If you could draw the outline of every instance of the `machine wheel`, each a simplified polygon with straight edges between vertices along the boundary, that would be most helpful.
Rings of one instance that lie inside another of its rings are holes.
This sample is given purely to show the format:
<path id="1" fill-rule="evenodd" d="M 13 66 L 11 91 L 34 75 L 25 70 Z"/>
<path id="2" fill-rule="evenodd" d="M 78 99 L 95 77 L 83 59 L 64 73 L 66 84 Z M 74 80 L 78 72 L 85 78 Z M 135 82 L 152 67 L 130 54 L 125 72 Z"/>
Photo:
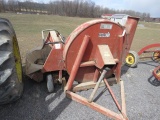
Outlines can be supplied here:
<path id="1" fill-rule="evenodd" d="M 129 51 L 128 55 L 127 56 L 125 61 L 127 66 L 132 67 L 136 67 L 138 63 L 139 59 L 139 58 L 138 54 L 134 51 Z"/>
<path id="2" fill-rule="evenodd" d="M 54 85 L 53 78 L 51 74 L 48 74 L 47 77 L 47 86 L 48 92 L 53 92 L 54 90 Z"/>
<path id="3" fill-rule="evenodd" d="M 21 97 L 23 91 L 22 72 L 21 59 L 19 51 L 19 49 L 16 36 L 13 28 L 11 24 L 8 20 L 0 18 L 0 104 L 5 104 L 16 101 L 18 99 Z"/>
<path id="4" fill-rule="evenodd" d="M 156 62 L 160 62 L 160 52 L 158 51 L 154 52 L 153 52 L 152 56 L 152 60 Z M 158 48 L 157 50 L 159 50 Z"/>
<path id="5" fill-rule="evenodd" d="M 160 76 L 160 69 L 158 69 L 156 73 L 159 78 Z"/>

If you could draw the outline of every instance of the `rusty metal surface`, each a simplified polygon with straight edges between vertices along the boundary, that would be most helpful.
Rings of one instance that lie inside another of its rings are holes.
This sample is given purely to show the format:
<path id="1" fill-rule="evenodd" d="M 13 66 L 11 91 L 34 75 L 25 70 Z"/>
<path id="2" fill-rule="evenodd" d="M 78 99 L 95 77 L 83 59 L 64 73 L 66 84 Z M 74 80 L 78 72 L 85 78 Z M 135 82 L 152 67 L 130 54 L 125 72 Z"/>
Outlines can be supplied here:
<path id="1" fill-rule="evenodd" d="M 76 59 L 79 50 L 83 40 L 84 36 L 86 35 L 90 36 L 89 42 L 87 46 L 86 50 L 81 62 L 82 62 L 81 66 L 85 67 L 84 66 L 83 62 L 87 62 L 93 61 L 96 63 L 94 64 L 99 63 L 100 57 L 99 58 L 97 54 L 94 53 L 97 51 L 97 46 L 100 45 L 108 45 L 113 58 L 112 57 L 112 62 L 114 61 L 113 59 L 117 60 L 117 67 L 115 71 L 115 76 L 119 82 L 120 78 L 120 75 L 121 67 L 123 60 L 123 59 L 130 48 L 135 30 L 137 25 L 138 20 L 137 18 L 129 17 L 129 15 L 125 25 L 123 26 L 115 22 L 109 20 L 103 19 L 98 19 L 87 22 L 81 25 L 74 30 L 71 34 L 66 41 L 65 45 L 63 45 L 61 41 L 62 41 L 61 35 L 56 31 L 50 31 L 48 35 L 46 40 L 44 41 L 44 45 L 40 51 L 35 54 L 30 54 L 30 55 L 27 60 L 27 67 L 26 72 L 28 75 L 38 71 L 42 70 L 43 73 L 61 70 L 67 70 L 68 74 L 70 74 Z M 76 75 L 75 79 L 79 82 L 91 81 L 93 79 L 97 79 L 95 74 L 94 74 L 97 69 L 95 66 L 88 66 L 84 68 L 79 68 L 79 69 Z M 47 46 L 51 47 L 51 51 L 46 53 L 42 49 Z M 34 62 L 38 59 L 43 59 L 43 64 L 39 65 Z M 103 55 L 102 56 L 102 60 L 105 55 L 104 51 L 100 50 Z M 107 61 L 106 60 L 105 65 L 109 64 L 111 63 Z M 44 57 L 43 53 L 44 54 L 49 57 Z M 103 66 L 102 64 L 101 69 Z M 59 42 L 61 43 L 56 43 Z"/>
<path id="2" fill-rule="evenodd" d="M 41 47 L 34 49 L 28 53 L 27 53 L 26 57 L 26 61 L 25 74 L 31 78 L 32 79 L 39 82 L 43 80 L 43 74 L 42 76 L 41 70 L 43 67 L 43 65 L 50 51 L 51 50 L 49 46 L 46 46 L 42 49 Z"/>
<path id="3" fill-rule="evenodd" d="M 73 84 L 73 87 L 72 91 L 74 92 L 85 91 L 89 89 L 93 89 L 95 87 L 96 83 L 97 82 L 91 81 L 89 82 L 88 82 L 77 84 Z M 100 87 L 104 87 L 105 85 L 103 81 L 102 81 L 99 86 Z"/>
<path id="4" fill-rule="evenodd" d="M 97 82 L 96 83 L 96 84 L 88 100 L 88 102 L 91 102 L 89 103 L 93 102 L 95 96 L 97 92 L 101 82 L 102 82 L 105 76 L 108 71 L 109 70 L 104 69 L 103 70 Z"/>
<path id="5" fill-rule="evenodd" d="M 139 50 L 138 54 L 139 56 L 147 50 L 151 48 L 160 48 L 160 43 L 154 43 L 156 44 L 151 44 L 142 48 L 143 49 Z M 152 50 L 151 52 L 153 52 Z"/>
<path id="6" fill-rule="evenodd" d="M 108 45 L 98 45 L 96 50 L 95 55 L 96 56 L 95 59 L 96 63 L 95 66 L 100 69 L 101 69 L 105 66 L 103 65 L 115 65 L 116 63 L 114 59 L 112 54 Z"/>
<path id="7" fill-rule="evenodd" d="M 45 41 L 44 40 L 44 45 L 41 47 L 34 49 L 26 55 L 26 75 L 30 77 L 32 79 L 39 82 L 43 80 L 43 73 L 48 72 L 56 71 L 65 69 L 64 68 L 64 64 L 62 55 L 63 51 L 63 46 L 64 46 L 61 40 L 61 38 L 60 34 L 56 31 L 49 31 L 48 35 Z"/>
<path id="8" fill-rule="evenodd" d="M 55 49 L 53 47 L 47 58 L 43 66 L 42 70 L 44 73 L 47 72 L 55 71 L 59 70 L 63 70 L 64 68 L 64 63 L 62 59 L 62 57 L 63 49 Z"/>
<path id="9" fill-rule="evenodd" d="M 123 45 L 123 53 L 122 60 L 124 61 L 130 49 L 134 35 L 136 30 L 139 19 L 139 18 L 128 16 L 128 20 L 126 21 L 125 28 L 127 36 L 125 38 Z"/>
<path id="10" fill-rule="evenodd" d="M 67 72 L 70 74 L 69 79 L 65 88 L 65 92 L 69 98 L 70 97 L 73 100 L 90 107 L 95 110 L 109 117 L 116 119 L 128 119 L 125 113 L 122 113 L 121 107 L 120 106 L 112 91 L 109 86 L 108 82 L 105 79 L 104 81 L 118 109 L 121 113 L 121 115 L 120 115 L 109 110 L 93 102 L 95 95 L 98 90 L 100 84 L 107 74 L 107 70 L 112 71 L 111 75 L 112 74 L 114 73 L 118 83 L 120 81 L 121 71 L 121 67 L 122 63 L 128 52 L 130 48 L 136 27 L 137 25 L 138 19 L 131 18 L 126 21 L 126 29 L 125 26 L 118 25 L 117 23 L 113 22 L 107 20 L 103 22 L 99 20 L 81 25 L 70 35 L 66 42 L 64 49 L 63 55 Z M 83 80 L 86 79 L 95 81 L 98 76 L 97 68 L 102 69 L 106 65 L 110 66 L 105 68 L 101 74 L 95 86 L 93 91 L 90 96 L 88 100 L 80 95 L 76 94 L 71 91 L 72 89 L 74 80 L 75 80 L 79 82 L 87 82 Z M 83 68 L 80 68 L 82 62 L 83 63 L 87 63 L 90 61 L 95 61 L 95 66 L 90 66 L 84 67 L 88 64 L 83 65 Z M 87 70 L 91 69 L 91 67 L 93 71 L 89 71 L 89 76 L 86 71 Z M 123 105 L 124 105 L 124 99 L 122 97 Z M 90 76 L 91 73 L 95 75 Z M 81 76 L 84 76 L 85 74 L 86 76 L 82 78 Z M 120 96 L 124 97 L 124 95 Z M 80 79 L 80 81 L 77 80 Z M 81 74 L 80 76 L 78 75 Z M 124 84 L 119 84 L 122 85 Z"/>
<path id="11" fill-rule="evenodd" d="M 156 79 L 160 81 L 160 66 L 156 67 L 153 71 L 153 74 Z"/>
<path id="12" fill-rule="evenodd" d="M 48 45 L 52 48 L 44 64 L 42 71 L 42 72 L 46 73 L 44 72 L 50 72 L 54 71 L 63 70 L 64 68 L 64 64 L 62 55 L 63 53 L 63 48 L 64 46 L 62 42 L 61 44 L 61 38 L 59 34 L 60 33 L 58 33 L 55 31 L 50 31 L 45 42 L 45 44 L 49 43 L 54 43 Z M 57 43 L 58 41 L 60 43 Z M 54 42 L 55 43 L 56 43 L 55 45 Z"/>
<path id="13" fill-rule="evenodd" d="M 139 55 L 141 59 L 146 58 L 152 58 L 153 61 L 158 62 L 159 62 L 160 56 L 160 52 L 159 47 L 160 49 L 160 43 L 153 43 L 155 44 L 151 44 L 144 47 L 140 50 L 139 49 L 138 55 Z M 159 73 L 160 69 L 160 66 L 159 66 L 155 68 L 154 69 L 152 73 L 154 77 L 158 80 L 160 80 L 160 71 Z M 153 55 L 151 56 L 152 55 L 148 56 L 142 56 L 142 57 L 140 56 L 144 53 L 159 53 L 155 56 Z M 154 50 L 151 50 L 152 49 Z M 157 58 L 154 58 L 155 57 Z"/>
<path id="14" fill-rule="evenodd" d="M 71 34 L 68 38 L 63 49 L 63 44 L 56 41 L 60 41 L 59 34 L 56 32 L 49 32 L 48 36 L 44 44 L 43 49 L 47 44 L 51 48 L 50 52 L 44 63 L 42 70 L 44 72 L 49 72 L 61 70 L 66 70 L 70 76 L 67 83 L 65 87 L 65 93 L 72 99 L 90 107 L 95 110 L 105 115 L 115 119 L 128 119 L 124 114 L 120 115 L 93 102 L 94 96 L 97 91 L 101 81 L 106 77 L 106 75 L 110 75 L 114 74 L 118 83 L 120 81 L 121 71 L 121 66 L 126 55 L 130 48 L 138 20 L 137 18 L 128 17 L 124 26 L 123 26 L 118 23 L 108 20 L 101 19 L 90 21 L 81 25 L 77 28 Z M 79 95 L 69 91 L 72 90 L 73 84 L 75 80 L 79 82 L 96 81 L 100 75 L 100 77 L 88 101 Z M 119 111 L 122 111 L 112 92 L 107 82 L 105 81 L 108 88 L 113 99 L 118 107 Z M 109 74 L 106 74 L 103 69 L 105 65 L 109 70 L 111 67 Z M 59 72 L 59 78 L 62 78 L 62 73 Z M 62 56 L 62 51 L 63 53 L 63 59 Z M 101 73 L 101 77 L 100 74 L 98 74 Z"/>
<path id="15" fill-rule="evenodd" d="M 121 87 L 121 95 L 122 109 L 122 113 L 124 113 L 127 117 L 126 107 L 126 103 L 125 94 L 124 85 L 124 81 L 122 80 L 120 81 Z"/>
<path id="16" fill-rule="evenodd" d="M 89 36 L 85 36 L 80 48 L 78 52 L 77 58 L 76 59 L 73 64 L 73 68 L 72 68 L 70 76 L 66 86 L 66 90 L 71 90 L 73 83 L 76 77 L 76 75 L 78 71 L 80 65 L 83 57 L 84 57 L 84 54 L 86 50 L 90 37 Z"/>
<path id="17" fill-rule="evenodd" d="M 121 114 L 116 113 L 108 109 L 104 108 L 104 107 L 97 104 L 93 102 L 89 103 L 88 100 L 83 97 L 82 97 L 79 95 L 69 91 L 65 92 L 67 93 L 67 96 L 73 100 L 74 100 L 80 103 L 93 109 L 111 118 L 118 120 L 126 120 L 128 119 L 124 119 Z"/>
<path id="18" fill-rule="evenodd" d="M 88 45 L 86 50 L 85 55 L 82 60 L 82 62 L 94 60 L 95 58 L 95 52 L 98 44 L 105 44 L 109 45 L 111 50 L 114 57 L 117 58 L 118 54 L 117 52 L 117 48 L 119 44 L 121 38 L 118 37 L 119 34 L 120 36 L 123 32 L 123 28 L 117 24 L 111 22 L 106 20 L 98 20 L 91 22 L 84 24 L 83 24 L 76 29 L 68 38 L 66 42 L 66 44 L 64 50 L 63 56 L 65 60 L 66 68 L 69 74 L 71 70 L 73 65 L 73 61 L 75 61 L 76 56 L 81 44 L 82 44 L 83 39 L 84 35 L 89 35 L 91 38 Z M 101 23 L 106 24 L 112 24 L 112 30 L 108 29 L 100 29 Z M 99 37 L 100 32 L 101 33 L 107 33 L 111 35 L 107 37 Z M 69 60 L 72 59 L 72 61 Z M 87 28 L 86 26 L 87 24 Z M 83 27 L 84 26 L 86 27 Z"/>
<path id="19" fill-rule="evenodd" d="M 137 24 L 138 20 L 138 18 L 128 17 L 128 19 L 125 26 L 121 26 L 121 25 L 108 20 L 103 19 L 99 19 L 87 22 L 81 25 L 74 30 L 67 39 L 64 49 L 63 54 L 63 58 L 65 62 L 65 66 L 68 73 L 70 74 L 73 66 L 73 64 L 76 58 L 84 37 L 85 35 L 89 35 L 90 37 L 89 43 L 87 47 L 86 51 L 82 60 L 82 62 L 91 61 L 97 61 L 95 60 L 100 58 L 94 53 L 96 53 L 97 45 L 108 45 L 114 59 L 118 60 L 117 66 L 115 74 L 117 74 L 116 77 L 118 82 L 120 79 L 120 75 L 121 67 L 122 63 L 128 52 L 130 48 Z M 84 79 L 84 81 L 87 81 L 92 80 L 96 69 L 96 67 L 86 67 L 86 72 L 88 68 L 90 71 L 88 75 L 87 74 L 85 78 L 83 78 L 79 76 L 84 76 L 84 69 L 80 68 L 78 73 L 76 77 L 76 80 Z"/>

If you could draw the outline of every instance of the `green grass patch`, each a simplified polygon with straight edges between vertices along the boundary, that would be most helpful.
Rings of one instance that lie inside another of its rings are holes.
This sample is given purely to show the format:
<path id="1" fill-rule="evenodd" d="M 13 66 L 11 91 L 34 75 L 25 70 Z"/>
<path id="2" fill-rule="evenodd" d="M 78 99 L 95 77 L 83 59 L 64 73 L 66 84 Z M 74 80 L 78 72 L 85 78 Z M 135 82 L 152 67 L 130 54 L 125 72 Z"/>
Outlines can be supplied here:
<path id="1" fill-rule="evenodd" d="M 9 19 L 13 25 L 14 28 L 16 32 L 20 48 L 20 50 L 22 58 L 25 57 L 26 52 L 27 52 L 33 48 L 34 48 L 42 44 L 41 35 L 41 31 L 45 29 L 55 29 L 59 31 L 62 35 L 66 37 L 79 25 L 83 23 L 92 19 L 93 18 L 85 18 L 73 17 L 69 17 L 54 15 L 42 15 L 24 14 L 4 13 L 0 13 L 0 17 L 3 17 Z M 134 37 L 133 43 L 131 49 L 137 51 L 141 49 L 143 47 L 149 44 L 160 42 L 160 24 L 144 22 L 140 22 L 138 23 L 145 27 L 137 27 L 136 33 Z"/>

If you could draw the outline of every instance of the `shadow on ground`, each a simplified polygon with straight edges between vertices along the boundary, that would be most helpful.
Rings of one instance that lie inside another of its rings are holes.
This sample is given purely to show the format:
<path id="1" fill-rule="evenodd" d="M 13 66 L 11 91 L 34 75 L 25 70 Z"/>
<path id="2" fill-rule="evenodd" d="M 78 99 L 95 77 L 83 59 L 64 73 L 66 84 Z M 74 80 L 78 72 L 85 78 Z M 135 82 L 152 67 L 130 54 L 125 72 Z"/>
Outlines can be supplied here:
<path id="1" fill-rule="evenodd" d="M 24 92 L 21 98 L 17 101 L 13 103 L 5 105 L 0 106 L 0 114 L 1 120 L 35 120 L 50 119 L 55 120 L 65 109 L 71 102 L 71 100 L 65 97 L 63 93 L 63 91 L 60 85 L 56 85 L 54 93 L 49 93 L 47 92 L 46 81 L 44 81 L 40 83 L 38 83 L 32 80 L 27 77 L 25 77 L 24 82 L 25 86 L 24 87 Z"/>
<path id="2" fill-rule="evenodd" d="M 159 81 L 152 75 L 148 78 L 148 82 L 154 86 L 158 87 L 159 85 L 160 87 L 160 81 Z"/>

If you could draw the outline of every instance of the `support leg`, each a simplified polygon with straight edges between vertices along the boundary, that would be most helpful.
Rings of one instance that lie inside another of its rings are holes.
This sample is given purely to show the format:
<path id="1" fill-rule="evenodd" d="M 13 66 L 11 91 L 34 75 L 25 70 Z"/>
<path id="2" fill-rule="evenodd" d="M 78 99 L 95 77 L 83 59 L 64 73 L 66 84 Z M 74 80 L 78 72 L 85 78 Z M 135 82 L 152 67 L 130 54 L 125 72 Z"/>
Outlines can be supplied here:
<path id="1" fill-rule="evenodd" d="M 107 72 L 107 71 L 108 70 L 104 69 L 97 83 L 96 82 L 96 86 L 95 86 L 93 91 L 90 96 L 88 100 L 88 102 L 92 102 L 95 95 L 98 89 L 101 82 L 104 78 Z"/>
<path id="2" fill-rule="evenodd" d="M 84 39 L 81 46 L 75 61 L 73 65 L 69 79 L 66 86 L 65 90 L 71 90 L 73 83 L 79 68 L 84 54 L 88 44 L 89 40 L 89 36 L 85 35 Z"/>

